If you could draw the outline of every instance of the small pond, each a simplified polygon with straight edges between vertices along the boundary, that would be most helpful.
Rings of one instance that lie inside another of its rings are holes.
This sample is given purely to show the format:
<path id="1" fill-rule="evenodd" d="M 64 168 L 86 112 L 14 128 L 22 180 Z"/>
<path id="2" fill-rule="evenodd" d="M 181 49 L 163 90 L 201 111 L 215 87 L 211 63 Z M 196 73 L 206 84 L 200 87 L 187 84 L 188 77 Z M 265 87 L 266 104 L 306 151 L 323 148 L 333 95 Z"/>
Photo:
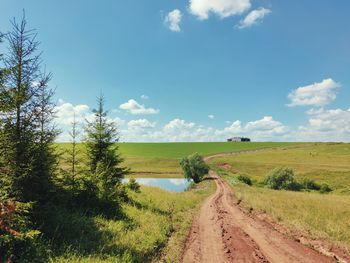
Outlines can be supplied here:
<path id="1" fill-rule="evenodd" d="M 191 183 L 191 181 L 186 180 L 188 179 L 180 178 L 135 178 L 138 183 L 142 185 L 154 186 L 159 187 L 165 190 L 176 192 L 182 192 L 186 190 L 187 190 Z M 123 182 L 128 182 L 128 179 L 123 179 Z"/>

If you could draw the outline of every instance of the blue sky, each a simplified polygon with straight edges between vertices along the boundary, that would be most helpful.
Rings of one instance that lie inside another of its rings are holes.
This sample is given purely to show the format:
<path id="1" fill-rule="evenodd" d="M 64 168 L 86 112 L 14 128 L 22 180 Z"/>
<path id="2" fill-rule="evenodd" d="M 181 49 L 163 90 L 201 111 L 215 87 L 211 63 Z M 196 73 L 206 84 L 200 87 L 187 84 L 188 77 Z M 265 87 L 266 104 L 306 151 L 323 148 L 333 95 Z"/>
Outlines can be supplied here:
<path id="1" fill-rule="evenodd" d="M 119 124 L 122 141 L 166 141 L 221 140 L 233 136 L 250 136 L 253 140 L 350 141 L 350 71 L 350 15 L 350 2 L 346 0 L 294 1 L 278 0 L 179 0 L 125 1 L 103 0 L 48 1 L 2 0 L 0 11 L 0 31 L 5 32 L 9 29 L 9 20 L 15 16 L 20 17 L 24 8 L 30 27 L 37 29 L 46 66 L 55 75 L 51 83 L 56 89 L 58 117 L 57 122 L 64 131 L 59 140 L 67 140 L 66 132 L 74 110 L 83 121 L 95 104 L 95 98 L 103 91 L 112 118 Z"/>

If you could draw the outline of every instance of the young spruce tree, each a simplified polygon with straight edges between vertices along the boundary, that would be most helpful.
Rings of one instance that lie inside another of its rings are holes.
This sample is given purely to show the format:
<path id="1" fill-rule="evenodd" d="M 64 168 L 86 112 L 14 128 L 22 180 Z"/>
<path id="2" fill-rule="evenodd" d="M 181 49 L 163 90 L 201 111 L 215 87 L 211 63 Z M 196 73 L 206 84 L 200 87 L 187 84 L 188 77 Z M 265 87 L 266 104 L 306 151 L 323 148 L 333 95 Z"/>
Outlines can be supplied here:
<path id="1" fill-rule="evenodd" d="M 51 189 L 51 178 L 56 162 L 52 147 L 52 143 L 57 133 L 51 124 L 54 106 L 51 101 L 53 93 L 48 86 L 51 75 L 41 71 L 41 62 L 35 31 L 26 29 L 26 21 L 24 17 L 19 24 L 14 18 L 12 22 L 12 30 L 4 36 L 9 45 L 8 50 L 0 59 L 0 170 L 0 207 L 3 213 L 0 217 L 0 262 L 47 262 L 46 255 L 37 242 L 39 235 L 38 231 L 32 229 L 34 224 L 40 224 L 34 219 L 41 209 L 32 210 L 32 200 L 37 207 L 46 200 Z M 6 218 L 1 218 L 4 214 Z"/>
<path id="2" fill-rule="evenodd" d="M 73 112 L 73 120 L 71 123 L 71 131 L 69 132 L 70 140 L 70 148 L 66 151 L 67 156 L 64 161 L 69 165 L 67 170 L 62 170 L 64 177 L 64 185 L 72 190 L 81 190 L 82 182 L 84 177 L 82 177 L 82 170 L 80 165 L 81 161 L 80 157 L 81 153 L 78 147 L 78 141 L 80 134 L 78 127 L 79 124 L 76 118 L 76 114 Z"/>
<path id="3" fill-rule="evenodd" d="M 57 133 L 51 122 L 54 116 L 54 106 L 52 102 L 53 92 L 48 85 L 51 75 L 41 70 L 41 54 L 38 50 L 39 43 L 36 39 L 36 33 L 32 30 L 27 30 L 27 24 L 24 16 L 19 23 L 14 19 L 12 23 L 12 30 L 4 36 L 9 45 L 8 51 L 2 59 L 6 72 L 3 76 L 3 82 L 0 86 L 0 127 L 1 131 L 0 142 L 0 149 L 1 171 L 11 183 L 9 196 L 13 199 L 24 202 L 37 201 L 42 201 L 46 199 L 51 189 L 51 177 L 54 171 L 56 161 L 52 147 L 52 144 Z"/>
<path id="4" fill-rule="evenodd" d="M 118 191 L 117 187 L 121 180 L 129 171 L 129 169 L 121 166 L 123 160 L 118 153 L 118 147 L 115 143 L 119 140 L 117 127 L 114 122 L 110 121 L 107 116 L 108 112 L 104 110 L 104 99 L 102 95 L 98 99 L 98 108 L 93 110 L 94 117 L 94 121 L 88 121 L 85 129 L 86 135 L 86 143 L 89 166 L 91 174 L 95 179 L 96 186 L 98 190 L 98 196 L 103 199 L 110 200 L 116 200 L 118 197 Z"/>

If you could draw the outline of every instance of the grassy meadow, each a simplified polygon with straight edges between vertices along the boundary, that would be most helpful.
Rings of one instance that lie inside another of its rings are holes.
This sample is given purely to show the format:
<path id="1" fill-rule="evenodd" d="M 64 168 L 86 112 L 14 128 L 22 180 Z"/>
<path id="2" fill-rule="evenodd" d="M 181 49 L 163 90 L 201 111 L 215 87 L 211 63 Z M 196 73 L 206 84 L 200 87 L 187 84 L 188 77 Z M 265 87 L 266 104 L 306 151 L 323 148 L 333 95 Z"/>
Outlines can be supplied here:
<path id="1" fill-rule="evenodd" d="M 294 228 L 308 232 L 314 237 L 330 240 L 345 247 L 350 250 L 350 144 L 340 143 L 318 143 L 296 148 L 271 150 L 264 152 L 221 157 L 214 160 L 213 165 L 220 173 L 233 187 L 237 198 L 242 199 L 244 206 L 269 214 L 276 220 Z M 261 182 L 269 171 L 278 166 L 285 166 L 293 169 L 297 180 L 301 181 L 306 178 L 311 179 L 320 184 L 326 183 L 334 190 L 328 194 L 321 194 L 315 191 L 304 192 L 280 191 L 259 187 L 259 182 Z M 255 183 L 251 187 L 238 182 L 236 175 L 246 175 L 252 178 Z"/>
<path id="2" fill-rule="evenodd" d="M 118 143 L 119 151 L 125 160 L 124 165 L 130 167 L 135 174 L 134 177 L 148 177 L 171 178 L 181 178 L 183 177 L 181 169 L 179 165 L 179 160 L 184 157 L 196 152 L 204 156 L 220 153 L 229 152 L 237 152 L 241 151 L 277 147 L 284 147 L 296 145 L 298 143 L 274 142 L 254 142 L 246 143 L 238 142 L 234 143 L 222 142 L 193 142 L 189 143 Z M 63 152 L 70 147 L 70 143 L 58 143 L 57 146 L 58 151 Z M 81 154 L 82 159 L 84 160 L 84 149 L 83 144 L 80 144 Z M 63 160 L 60 166 L 65 167 L 66 165 Z"/>
<path id="3" fill-rule="evenodd" d="M 181 193 L 174 193 L 162 190 L 154 187 L 142 186 L 139 193 L 129 191 L 130 201 L 122 204 L 123 218 L 118 220 L 97 215 L 90 216 L 78 211 L 74 214 L 62 215 L 60 230 L 70 233 L 63 235 L 60 245 L 52 248 L 51 262 L 150 262 L 156 259 L 168 260 L 168 262 L 175 262 L 179 260 L 181 250 L 188 230 L 192 222 L 193 217 L 203 200 L 215 190 L 214 183 L 210 180 L 206 180 L 189 191 Z"/>
<path id="4" fill-rule="evenodd" d="M 83 211 L 68 211 L 59 218 L 57 224 L 57 240 L 52 242 L 51 262 L 148 262 L 162 260 L 168 262 L 178 262 L 188 230 L 192 223 L 193 218 L 204 199 L 215 191 L 215 184 L 210 180 L 205 180 L 188 191 L 180 193 L 173 193 L 154 187 L 142 186 L 139 193 L 128 190 L 130 200 L 122 204 L 121 210 L 123 218 L 109 218 L 98 214 L 90 215 Z M 196 152 L 204 155 L 208 155 L 225 152 L 235 152 L 245 150 L 278 147 L 284 147 L 295 144 L 285 143 L 118 143 L 119 151 L 125 159 L 124 165 L 137 172 L 131 177 L 183 177 L 179 162 L 180 158 Z M 58 151 L 62 153 L 69 149 L 70 144 L 57 144 Z M 79 144 L 81 162 L 85 161 L 84 145 Z M 60 164 L 62 168 L 67 168 L 68 165 L 63 159 Z"/>

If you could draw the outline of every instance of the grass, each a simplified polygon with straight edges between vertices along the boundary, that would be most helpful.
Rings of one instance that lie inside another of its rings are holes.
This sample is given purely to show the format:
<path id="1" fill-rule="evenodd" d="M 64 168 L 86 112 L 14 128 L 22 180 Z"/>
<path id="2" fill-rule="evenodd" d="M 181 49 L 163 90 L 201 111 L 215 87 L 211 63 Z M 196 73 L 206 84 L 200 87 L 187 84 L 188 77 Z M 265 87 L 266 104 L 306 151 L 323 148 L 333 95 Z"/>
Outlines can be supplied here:
<path id="1" fill-rule="evenodd" d="M 173 193 L 162 190 L 158 188 L 142 186 L 141 193 L 129 192 L 132 201 L 127 203 L 123 204 L 122 210 L 124 214 L 124 218 L 119 220 L 106 218 L 98 215 L 89 218 L 86 214 L 76 214 L 71 223 L 75 227 L 74 231 L 77 232 L 77 221 L 81 222 L 84 226 L 81 228 L 81 232 L 70 238 L 60 247 L 53 250 L 54 252 L 51 258 L 51 262 L 150 262 L 156 258 L 161 258 L 170 262 L 178 261 L 184 240 L 193 218 L 201 202 L 210 194 L 214 191 L 214 183 L 210 180 L 205 180 L 193 189 L 183 193 Z M 87 228 L 85 222 L 91 222 L 93 227 Z"/>
<path id="2" fill-rule="evenodd" d="M 119 143 L 120 150 L 125 156 L 136 157 L 162 158 L 179 159 L 186 156 L 196 152 L 204 156 L 210 155 L 218 153 L 229 152 L 236 152 L 244 150 L 278 147 L 293 145 L 296 143 L 276 142 L 237 142 L 233 143 L 227 142 L 193 142 L 189 143 L 183 142 L 185 143 Z"/>
<path id="3" fill-rule="evenodd" d="M 239 198 L 243 200 L 243 205 L 248 208 L 252 207 L 256 210 L 265 212 L 273 217 L 275 220 L 280 221 L 294 228 L 310 234 L 313 237 L 327 239 L 344 246 L 350 251 L 350 196 L 342 196 L 329 194 L 325 195 L 316 193 L 283 191 L 274 190 L 263 188 L 251 187 L 240 184 L 234 186 L 235 195 Z"/>
<path id="4" fill-rule="evenodd" d="M 264 152 L 222 157 L 214 160 L 213 165 L 219 172 L 233 187 L 236 197 L 241 199 L 244 206 L 259 211 L 265 212 L 284 224 L 295 229 L 308 232 L 313 237 L 326 239 L 346 247 L 350 252 L 350 144 L 327 144 L 323 143 L 288 149 L 277 149 Z M 277 166 L 286 166 L 293 169 L 298 181 L 306 178 L 315 180 L 319 184 L 325 183 L 330 185 L 333 190 L 330 194 L 321 194 L 317 192 L 302 192 L 278 191 L 260 187 L 256 182 L 261 182 L 268 172 Z M 237 175 L 247 175 L 255 181 L 255 186 L 251 187 L 240 183 L 237 179 Z"/>
<path id="5" fill-rule="evenodd" d="M 179 165 L 179 160 L 184 157 L 196 152 L 204 156 L 206 156 L 218 153 L 231 152 L 236 152 L 240 151 L 276 147 L 283 147 L 296 145 L 298 143 L 272 142 L 257 142 L 243 143 L 239 142 L 235 143 L 221 142 L 201 142 L 197 143 L 118 143 L 120 152 L 125 160 L 124 164 L 132 169 L 133 172 L 136 172 L 137 177 L 148 177 L 171 178 L 181 178 L 183 177 L 181 169 Z M 70 143 L 58 143 L 57 147 L 60 152 L 63 152 L 70 148 Z M 84 159 L 84 148 L 82 143 L 79 145 L 82 155 L 82 159 Z M 60 163 L 62 167 L 66 166 L 64 161 Z"/>
<path id="6" fill-rule="evenodd" d="M 210 180 L 205 180 L 189 191 L 181 193 L 172 193 L 158 188 L 142 186 L 140 194 L 129 191 L 131 202 L 123 203 L 121 209 L 123 218 L 110 218 L 100 215 L 90 215 L 82 211 L 62 211 L 57 226 L 59 239 L 52 240 L 51 262 L 149 262 L 156 259 L 168 262 L 179 262 L 184 242 L 194 216 L 203 200 L 213 192 L 215 188 L 214 183 Z M 138 173 L 134 177 L 183 177 L 179 164 L 179 159 L 195 152 L 205 155 L 228 152 L 293 145 L 289 143 L 118 143 L 119 151 L 125 159 L 125 165 Z M 70 144 L 57 144 L 58 151 L 64 152 L 69 148 Z M 81 160 L 84 164 L 84 146 L 80 143 Z M 67 168 L 68 164 L 63 161 L 60 164 L 62 168 Z"/>
<path id="7" fill-rule="evenodd" d="M 301 180 L 305 178 L 312 179 L 321 184 L 325 183 L 329 184 L 336 193 L 350 194 L 350 144 L 326 144 L 316 144 L 307 146 L 288 149 L 276 149 L 265 152 L 260 152 L 223 157 L 215 159 L 213 163 L 218 166 L 225 164 L 226 169 L 233 174 L 247 175 L 257 181 L 262 181 L 269 171 L 278 166 L 286 166 L 292 168 L 296 176 L 297 180 Z"/>
<path id="8" fill-rule="evenodd" d="M 172 193 L 158 188 L 142 186 L 141 193 L 129 192 L 131 201 L 122 204 L 121 210 L 124 217 L 118 218 L 110 218 L 100 215 L 90 215 L 82 211 L 63 211 L 57 229 L 63 233 L 61 239 L 52 240 L 51 262 L 150 262 L 156 260 L 162 260 L 166 262 L 179 262 L 184 242 L 194 216 L 205 198 L 214 192 L 215 186 L 211 180 L 205 180 L 189 191 L 181 193 Z M 292 143 L 118 143 L 120 152 L 126 160 L 124 164 L 138 173 L 132 177 L 183 177 L 179 164 L 179 159 L 195 152 L 205 155 L 228 152 L 276 147 L 284 147 L 296 145 Z M 58 151 L 63 152 L 69 148 L 69 144 L 57 144 Z M 82 153 L 81 158 L 84 163 L 84 147 L 81 143 L 79 146 Z M 67 164 L 63 160 L 60 164 L 62 168 L 67 168 Z"/>

